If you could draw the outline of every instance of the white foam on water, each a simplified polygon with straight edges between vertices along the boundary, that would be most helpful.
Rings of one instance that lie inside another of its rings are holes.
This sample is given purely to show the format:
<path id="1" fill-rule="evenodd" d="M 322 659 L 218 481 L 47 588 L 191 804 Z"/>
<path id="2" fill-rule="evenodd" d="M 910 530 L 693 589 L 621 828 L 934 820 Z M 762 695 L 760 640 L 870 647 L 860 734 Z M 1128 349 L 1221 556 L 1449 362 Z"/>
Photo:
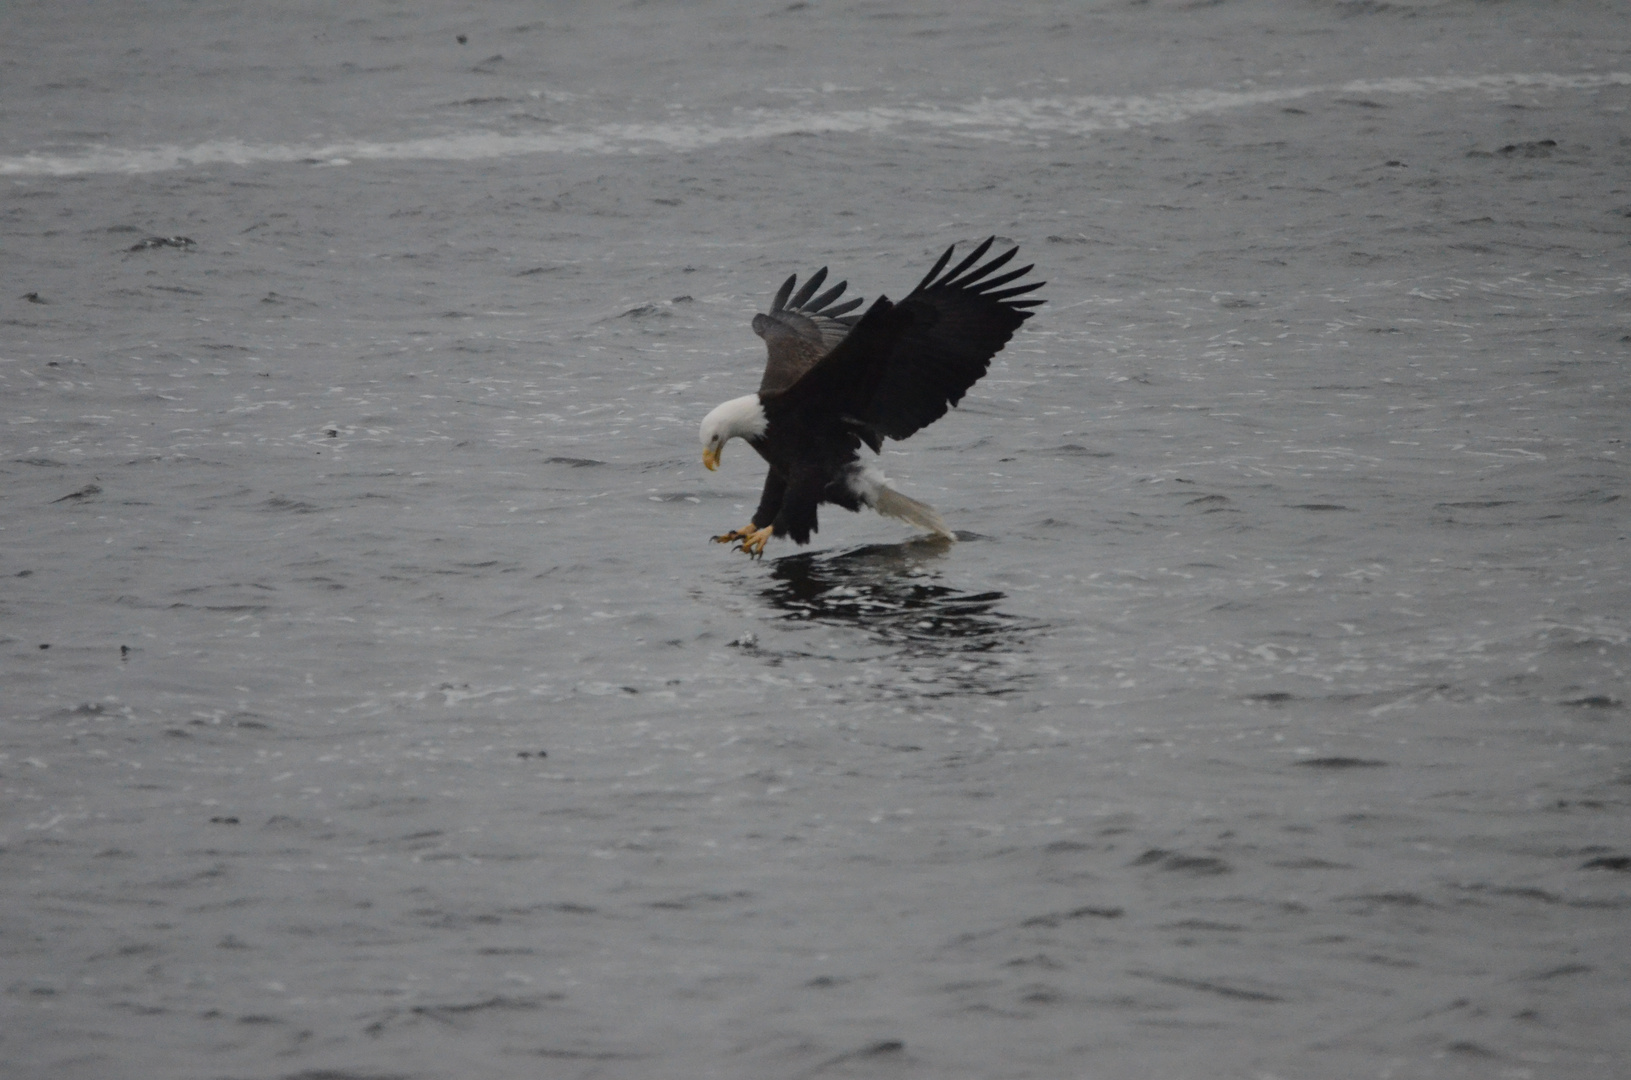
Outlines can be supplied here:
<path id="1" fill-rule="evenodd" d="M 1406 77 L 1309 86 L 1239 90 L 1188 90 L 1137 96 L 1089 96 L 1038 98 L 986 98 L 963 104 L 906 104 L 820 112 L 802 108 L 737 110 L 725 121 L 610 123 L 525 134 L 473 131 L 388 142 L 356 141 L 321 144 L 272 144 L 220 139 L 187 146 L 89 149 L 73 153 L 30 153 L 0 158 L 0 176 L 58 176 L 92 173 L 146 173 L 207 165 L 294 162 L 343 165 L 358 161 L 409 160 L 477 160 L 547 153 L 596 154 L 691 151 L 727 142 L 756 140 L 791 134 L 883 134 L 924 129 L 986 139 L 1071 135 L 1179 122 L 1204 114 L 1284 103 L 1316 95 L 1417 95 L 1438 93 L 1591 90 L 1613 86 L 1631 86 L 1631 73 L 1539 73 Z"/>

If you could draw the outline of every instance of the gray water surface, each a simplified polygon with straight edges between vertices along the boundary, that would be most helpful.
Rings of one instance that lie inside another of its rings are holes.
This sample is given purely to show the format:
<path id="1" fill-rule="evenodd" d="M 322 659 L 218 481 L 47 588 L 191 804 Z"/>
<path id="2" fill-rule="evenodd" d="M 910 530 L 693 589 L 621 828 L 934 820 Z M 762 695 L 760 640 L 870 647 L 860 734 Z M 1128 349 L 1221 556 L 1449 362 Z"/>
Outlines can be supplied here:
<path id="1" fill-rule="evenodd" d="M 1625 4 L 1312 3 L 436 5 L 371 1 L 347 5 L 7 5 L 0 36 L 0 1074 L 8 1078 L 348 1078 L 1612 1078 L 1631 1068 L 1631 740 L 1626 732 L 1631 600 L 1626 485 L 1631 73 Z M 707 541 L 752 513 L 763 468 L 741 443 L 707 474 L 696 425 L 712 405 L 756 387 L 763 347 L 747 326 L 785 276 L 826 265 L 864 296 L 903 295 L 944 248 L 996 233 L 1037 264 L 1047 301 L 958 410 L 881 460 L 902 489 L 941 510 L 960 542 L 916 538 L 893 521 L 825 508 L 817 543 L 753 562 Z"/>

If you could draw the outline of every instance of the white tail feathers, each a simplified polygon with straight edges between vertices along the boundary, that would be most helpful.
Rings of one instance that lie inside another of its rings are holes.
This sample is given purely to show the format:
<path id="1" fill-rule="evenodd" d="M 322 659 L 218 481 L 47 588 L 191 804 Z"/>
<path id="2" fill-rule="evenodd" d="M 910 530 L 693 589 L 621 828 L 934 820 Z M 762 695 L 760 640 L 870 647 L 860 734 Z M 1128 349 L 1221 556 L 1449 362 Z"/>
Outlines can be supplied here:
<path id="1" fill-rule="evenodd" d="M 888 486 L 888 480 L 881 471 L 869 463 L 854 462 L 848 468 L 846 478 L 849 488 L 861 501 L 881 514 L 899 519 L 948 540 L 956 540 L 955 535 L 934 508 L 904 495 Z"/>
<path id="2" fill-rule="evenodd" d="M 871 492 L 869 501 L 880 514 L 896 518 L 950 540 L 957 538 L 933 507 L 906 496 L 891 488 L 880 484 Z"/>

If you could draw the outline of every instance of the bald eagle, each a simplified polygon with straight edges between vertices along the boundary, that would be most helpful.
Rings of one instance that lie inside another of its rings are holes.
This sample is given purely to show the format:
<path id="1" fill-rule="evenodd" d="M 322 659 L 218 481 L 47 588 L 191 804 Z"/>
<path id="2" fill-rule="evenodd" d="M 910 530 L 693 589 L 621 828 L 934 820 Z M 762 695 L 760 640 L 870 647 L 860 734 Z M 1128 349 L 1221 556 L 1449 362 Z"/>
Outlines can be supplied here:
<path id="1" fill-rule="evenodd" d="M 989 363 L 1042 299 L 1017 299 L 1043 286 L 1044 281 L 1003 287 L 1031 271 L 1030 265 L 992 277 L 1015 257 L 1018 247 L 977 266 L 996 240 L 992 236 L 948 271 L 955 246 L 948 248 L 914 290 L 897 304 L 881 296 L 862 314 L 849 314 L 865 302 L 861 297 L 839 303 L 847 281 L 816 295 L 828 273 L 823 266 L 794 293 L 798 275 L 790 276 L 776 294 L 768 314 L 755 315 L 751 327 L 767 343 L 768 361 L 758 392 L 719 404 L 701 423 L 704 465 L 717 469 L 724 445 L 733 438 L 742 437 L 770 464 L 760 503 L 748 526 L 712 538 L 759 557 L 772 536 L 786 536 L 803 546 L 818 529 L 817 506 L 828 502 L 856 512 L 864 505 L 948 539 L 956 539 L 934 508 L 896 492 L 876 465 L 860 457 L 862 443 L 878 454 L 885 438 L 903 440 L 942 417 L 986 373 Z"/>

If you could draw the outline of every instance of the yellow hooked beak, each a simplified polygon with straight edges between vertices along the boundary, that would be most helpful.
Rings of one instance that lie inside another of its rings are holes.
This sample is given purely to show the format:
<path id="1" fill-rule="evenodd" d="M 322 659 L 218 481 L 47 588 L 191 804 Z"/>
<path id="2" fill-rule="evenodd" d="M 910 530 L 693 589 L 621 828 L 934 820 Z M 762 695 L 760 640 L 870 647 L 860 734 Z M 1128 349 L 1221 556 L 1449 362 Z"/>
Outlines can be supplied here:
<path id="1" fill-rule="evenodd" d="M 718 468 L 720 461 L 720 449 L 710 445 L 703 450 L 703 462 L 708 470 L 713 471 Z"/>

